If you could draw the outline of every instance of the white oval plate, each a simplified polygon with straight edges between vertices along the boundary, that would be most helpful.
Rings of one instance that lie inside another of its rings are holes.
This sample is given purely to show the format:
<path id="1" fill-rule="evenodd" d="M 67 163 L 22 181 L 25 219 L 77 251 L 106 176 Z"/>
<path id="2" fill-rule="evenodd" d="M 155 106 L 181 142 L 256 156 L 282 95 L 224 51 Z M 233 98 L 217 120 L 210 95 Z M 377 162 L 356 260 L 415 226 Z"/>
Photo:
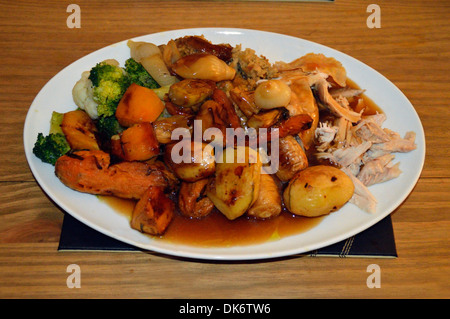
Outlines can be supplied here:
<path id="1" fill-rule="evenodd" d="M 242 48 L 253 48 L 257 54 L 266 56 L 271 62 L 282 61 L 289 62 L 309 52 L 320 53 L 336 58 L 346 68 L 348 76 L 360 86 L 365 89 L 368 96 L 386 112 L 387 119 L 383 126 L 393 129 L 402 135 L 411 130 L 416 132 L 417 149 L 409 153 L 396 155 L 396 161 L 400 161 L 401 176 L 391 181 L 369 187 L 378 200 L 377 212 L 373 214 L 362 211 L 352 204 L 347 204 L 340 210 L 324 218 L 320 224 L 305 232 L 275 241 L 254 245 L 229 247 L 205 248 L 171 243 L 158 239 L 154 239 L 131 228 L 127 217 L 118 213 L 95 196 L 74 191 L 63 185 L 54 174 L 54 167 L 44 163 L 34 156 L 32 151 L 38 132 L 49 132 L 49 121 L 53 110 L 61 112 L 69 111 L 77 108 L 72 99 L 71 90 L 83 71 L 88 70 L 97 63 L 105 59 L 114 58 L 123 64 L 130 54 L 125 41 L 108 46 L 83 57 L 62 70 L 47 83 L 38 94 L 32 104 L 27 115 L 24 128 L 24 144 L 26 156 L 31 170 L 35 178 L 46 194 L 64 210 L 88 226 L 108 236 L 143 249 L 179 257 L 215 260 L 248 260 L 272 258 L 304 253 L 330 245 L 346 239 L 370 227 L 394 211 L 405 199 L 412 190 L 419 177 L 423 166 L 425 154 L 425 142 L 423 128 L 415 109 L 399 89 L 383 76 L 365 64 L 347 55 L 328 47 L 298 38 L 272 33 L 252 30 L 223 28 L 201 28 L 195 29 L 177 30 L 142 36 L 132 40 L 164 44 L 171 39 L 188 35 L 203 35 L 214 43 L 242 44 Z"/>

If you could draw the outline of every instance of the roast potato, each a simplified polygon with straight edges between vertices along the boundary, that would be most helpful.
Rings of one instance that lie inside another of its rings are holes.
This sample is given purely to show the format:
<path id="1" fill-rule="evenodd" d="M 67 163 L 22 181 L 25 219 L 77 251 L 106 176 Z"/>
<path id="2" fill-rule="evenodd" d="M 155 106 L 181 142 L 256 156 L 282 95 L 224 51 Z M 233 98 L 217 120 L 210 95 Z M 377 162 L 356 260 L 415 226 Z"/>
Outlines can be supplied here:
<path id="1" fill-rule="evenodd" d="M 156 121 L 152 123 L 156 137 L 157 141 L 162 144 L 168 144 L 176 141 L 172 139 L 172 133 L 175 129 L 180 128 L 185 128 L 190 130 L 189 121 L 188 117 L 181 115 L 175 115 L 165 118 L 161 118 Z"/>
<path id="2" fill-rule="evenodd" d="M 132 228 L 144 233 L 147 233 L 151 235 L 162 235 L 169 225 L 173 217 L 175 209 L 175 203 L 164 193 L 164 189 L 162 187 L 150 186 L 136 204 L 132 214 L 132 218 L 130 224 Z"/>
<path id="3" fill-rule="evenodd" d="M 190 218 L 201 218 L 206 216 L 213 211 L 214 205 L 209 198 L 205 194 L 209 179 L 202 179 L 195 182 L 182 182 L 180 188 L 178 195 L 178 205 L 180 213 L 184 216 Z"/>
<path id="4" fill-rule="evenodd" d="M 354 190 L 354 185 L 351 179 L 342 171 L 336 167 L 323 165 L 311 166 L 301 171 L 294 176 L 286 188 L 283 193 L 283 198 L 287 209 L 293 214 L 302 216 L 313 217 L 328 214 L 339 209 L 352 197 Z"/>
<path id="5" fill-rule="evenodd" d="M 147 122 L 143 122 L 127 128 L 118 135 L 114 135 L 111 139 L 111 153 L 120 158 L 127 161 L 145 161 L 160 154 L 160 148 L 152 124 Z"/>
<path id="6" fill-rule="evenodd" d="M 215 88 L 214 82 L 210 81 L 194 79 L 185 79 L 170 86 L 168 96 L 171 102 L 181 107 L 191 107 L 197 105 L 201 103 L 212 95 Z"/>
<path id="7" fill-rule="evenodd" d="M 97 129 L 93 121 L 85 111 L 81 110 L 74 110 L 63 114 L 61 123 L 60 127 L 65 136 L 67 141 L 72 149 L 77 150 L 99 150 L 100 148 L 96 138 Z"/>
<path id="8" fill-rule="evenodd" d="M 248 147 L 241 147 L 236 148 L 230 147 L 226 148 L 222 155 L 222 162 L 216 163 L 216 170 L 215 175 L 208 186 L 206 193 L 208 197 L 214 204 L 216 208 L 230 220 L 233 220 L 241 216 L 251 207 L 258 197 L 260 185 L 262 163 L 258 153 L 254 150 Z M 245 151 L 245 155 L 241 158 L 240 154 L 244 154 Z M 229 156 L 226 156 L 227 152 Z"/>
<path id="9" fill-rule="evenodd" d="M 190 182 L 194 182 L 204 178 L 206 178 L 214 174 L 216 165 L 215 163 L 214 148 L 210 145 L 205 143 L 188 140 L 183 140 L 177 143 L 167 144 L 164 156 L 165 161 L 177 177 L 184 181 Z"/>

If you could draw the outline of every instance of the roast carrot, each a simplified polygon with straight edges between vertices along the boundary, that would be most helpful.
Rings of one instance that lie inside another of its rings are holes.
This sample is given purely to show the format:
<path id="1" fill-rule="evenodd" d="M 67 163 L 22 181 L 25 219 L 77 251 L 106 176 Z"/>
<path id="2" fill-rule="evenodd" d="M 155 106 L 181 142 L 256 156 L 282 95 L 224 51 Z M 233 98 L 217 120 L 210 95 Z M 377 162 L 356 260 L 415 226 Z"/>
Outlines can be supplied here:
<path id="1" fill-rule="evenodd" d="M 164 109 L 165 105 L 160 99 L 154 91 L 148 88 L 132 83 L 124 94 L 118 105 L 115 114 L 120 124 L 125 127 L 128 127 L 138 123 L 147 122 L 152 122 L 156 120 Z"/>
<path id="2" fill-rule="evenodd" d="M 147 160 L 159 154 L 159 145 L 152 125 L 145 121 L 144 123 L 136 124 L 126 129 L 119 136 L 114 136 L 111 141 L 112 147 L 112 153 L 118 157 L 128 161 L 142 161 Z"/>

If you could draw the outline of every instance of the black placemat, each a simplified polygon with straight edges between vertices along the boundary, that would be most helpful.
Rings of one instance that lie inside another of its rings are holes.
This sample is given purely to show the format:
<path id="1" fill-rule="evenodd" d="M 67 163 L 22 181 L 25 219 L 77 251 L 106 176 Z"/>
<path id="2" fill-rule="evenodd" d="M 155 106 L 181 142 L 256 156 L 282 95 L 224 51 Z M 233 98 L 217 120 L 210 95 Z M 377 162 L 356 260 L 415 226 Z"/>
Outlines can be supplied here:
<path id="1" fill-rule="evenodd" d="M 308 255 L 312 257 L 328 256 L 329 257 L 364 257 L 393 258 L 397 257 L 394 234 L 390 214 L 387 217 L 365 231 L 360 233 L 345 240 L 324 248 L 313 251 L 302 255 Z M 68 214 L 65 214 L 63 222 L 58 250 L 63 251 L 83 250 L 100 251 L 143 251 L 142 249 L 127 244 L 105 235 L 87 226 Z"/>

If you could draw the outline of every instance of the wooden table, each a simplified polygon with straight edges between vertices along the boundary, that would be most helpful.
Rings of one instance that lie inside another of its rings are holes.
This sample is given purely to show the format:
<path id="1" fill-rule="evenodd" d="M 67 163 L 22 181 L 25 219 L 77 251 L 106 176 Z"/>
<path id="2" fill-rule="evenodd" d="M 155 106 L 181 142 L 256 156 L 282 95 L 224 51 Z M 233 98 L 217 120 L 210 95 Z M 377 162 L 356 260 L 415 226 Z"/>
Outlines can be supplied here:
<path id="1" fill-rule="evenodd" d="M 0 107 L 1 157 L 0 174 L 0 298 L 450 298 L 449 230 L 450 190 L 449 131 L 450 29 L 450 1 L 399 1 L 377 0 L 381 14 L 381 28 L 368 28 L 366 21 L 370 14 L 366 8 L 373 1 L 337 0 L 333 3 L 217 1 L 76 1 L 81 10 L 81 28 L 67 28 L 66 19 L 71 13 L 66 11 L 70 1 L 10 1 L 0 0 Z M 26 114 L 33 99 L 47 81 L 64 67 L 96 49 L 131 37 L 168 30 L 192 27 L 235 27 L 277 32 L 321 43 L 351 55 L 381 72 L 403 91 L 417 110 L 425 129 L 427 152 L 423 173 L 412 193 L 392 215 L 398 258 L 390 259 L 292 257 L 260 262 L 205 262 L 187 261 L 151 253 L 129 252 L 57 252 L 63 214 L 46 196 L 33 178 L 24 155 L 22 132 Z M 81 289 L 69 289 L 66 283 L 70 263 L 81 267 Z M 366 283 L 369 264 L 378 264 L 381 272 L 381 287 L 369 289 Z"/>

